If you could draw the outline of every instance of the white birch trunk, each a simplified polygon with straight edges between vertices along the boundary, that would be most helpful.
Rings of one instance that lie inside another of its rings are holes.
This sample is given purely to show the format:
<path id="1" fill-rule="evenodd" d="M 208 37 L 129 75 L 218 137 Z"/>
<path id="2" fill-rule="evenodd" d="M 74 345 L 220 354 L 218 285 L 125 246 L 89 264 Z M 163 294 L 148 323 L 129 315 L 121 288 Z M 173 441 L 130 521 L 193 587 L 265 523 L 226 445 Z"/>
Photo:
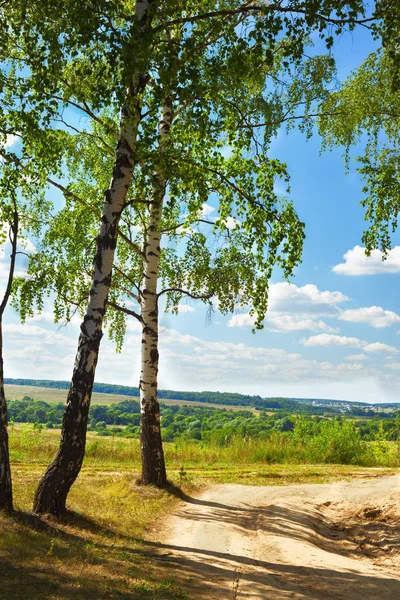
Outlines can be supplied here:
<path id="1" fill-rule="evenodd" d="M 2 300 L 0 304 L 0 509 L 10 513 L 13 509 L 13 501 L 11 471 L 9 453 L 7 410 L 7 406 L 5 394 L 4 377 L 3 350 L 3 341 L 2 330 L 3 316 L 11 294 L 11 290 L 14 277 L 19 226 L 19 218 L 16 206 L 15 206 L 13 222 L 11 226 L 12 236 L 12 245 L 11 258 L 6 289 Z"/>
<path id="2" fill-rule="evenodd" d="M 154 176 L 153 191 L 150 209 L 149 221 L 144 251 L 144 280 L 141 303 L 142 332 L 140 392 L 141 417 L 142 485 L 154 484 L 160 487 L 166 487 L 167 482 L 160 426 L 160 412 L 157 394 L 159 354 L 158 349 L 158 306 L 157 287 L 159 268 L 160 246 L 160 227 L 166 184 L 165 171 L 162 166 Z M 168 98 L 164 103 L 162 116 L 159 126 L 161 155 L 169 137 L 172 119 L 172 101 Z"/>
<path id="3" fill-rule="evenodd" d="M 140 98 L 146 82 L 144 77 L 138 72 L 133 75 L 126 102 L 121 112 L 120 131 L 111 183 L 105 194 L 103 209 L 94 262 L 89 300 L 81 328 L 72 379 L 64 415 L 60 446 L 56 457 L 42 478 L 35 494 L 34 509 L 35 513 L 49 513 L 60 515 L 66 511 L 66 499 L 70 489 L 80 471 L 84 456 L 89 408 L 102 335 L 102 326 L 110 289 L 115 250 L 117 243 L 119 221 L 133 174 L 137 131 L 140 118 Z M 144 35 L 147 27 L 147 11 L 151 0 L 136 0 L 136 17 L 141 26 L 141 30 Z"/>

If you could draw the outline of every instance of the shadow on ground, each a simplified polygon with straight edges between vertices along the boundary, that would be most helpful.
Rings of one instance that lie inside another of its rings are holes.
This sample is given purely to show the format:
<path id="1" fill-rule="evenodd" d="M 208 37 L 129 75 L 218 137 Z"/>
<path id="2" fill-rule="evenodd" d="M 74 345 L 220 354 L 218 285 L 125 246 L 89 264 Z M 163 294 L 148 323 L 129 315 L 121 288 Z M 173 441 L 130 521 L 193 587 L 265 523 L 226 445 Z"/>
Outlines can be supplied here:
<path id="1" fill-rule="evenodd" d="M 240 554 L 233 554 L 139 539 L 116 531 L 80 514 L 70 512 L 61 522 L 16 511 L 12 517 L 0 516 L 0 600 L 45 600 L 138 599 L 177 600 L 223 598 L 259 599 L 268 598 L 275 600 L 299 599 L 318 600 L 328 598 L 359 600 L 400 599 L 400 581 L 391 575 L 373 576 L 350 570 L 345 572 L 314 566 L 303 567 L 279 562 L 269 553 L 265 560 L 256 560 Z M 264 508 L 255 508 L 244 504 L 240 507 L 200 499 L 186 495 L 179 488 L 171 487 L 170 492 L 186 504 L 175 513 L 183 520 L 223 524 L 247 531 L 261 531 L 266 538 L 277 535 L 315 545 L 327 552 L 354 557 L 359 550 L 350 535 L 350 529 L 329 523 L 320 510 L 311 504 L 303 510 L 284 505 L 273 504 Z M 366 539 L 379 539 L 379 535 L 390 536 L 392 552 L 400 552 L 399 527 L 394 524 L 375 521 L 359 524 L 359 533 Z M 229 596 L 217 595 L 226 584 L 230 590 Z"/>

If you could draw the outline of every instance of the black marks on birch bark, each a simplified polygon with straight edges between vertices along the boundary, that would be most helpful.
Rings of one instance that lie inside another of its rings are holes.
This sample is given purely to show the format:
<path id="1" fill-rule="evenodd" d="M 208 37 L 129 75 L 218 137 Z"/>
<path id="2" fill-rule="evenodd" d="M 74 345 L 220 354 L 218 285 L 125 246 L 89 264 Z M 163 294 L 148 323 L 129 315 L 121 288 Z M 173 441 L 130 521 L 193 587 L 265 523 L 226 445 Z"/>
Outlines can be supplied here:
<path id="1" fill-rule="evenodd" d="M 140 65 L 138 61 L 134 69 L 127 99 L 121 111 L 120 133 L 116 151 L 110 188 L 104 194 L 103 215 L 97 242 L 93 270 L 91 291 L 81 334 L 79 338 L 75 363 L 64 416 L 60 446 L 57 455 L 40 481 L 35 497 L 34 506 L 35 512 L 59 515 L 66 511 L 66 501 L 70 488 L 78 475 L 84 458 L 88 416 L 91 396 L 102 334 L 102 322 L 108 298 L 111 281 L 113 261 L 117 240 L 119 219 L 124 206 L 135 163 L 134 149 L 140 116 L 141 95 L 148 79 L 140 74 Z M 135 13 L 139 28 L 139 39 L 146 45 L 151 21 L 147 11 L 152 0 L 137 0 Z"/>

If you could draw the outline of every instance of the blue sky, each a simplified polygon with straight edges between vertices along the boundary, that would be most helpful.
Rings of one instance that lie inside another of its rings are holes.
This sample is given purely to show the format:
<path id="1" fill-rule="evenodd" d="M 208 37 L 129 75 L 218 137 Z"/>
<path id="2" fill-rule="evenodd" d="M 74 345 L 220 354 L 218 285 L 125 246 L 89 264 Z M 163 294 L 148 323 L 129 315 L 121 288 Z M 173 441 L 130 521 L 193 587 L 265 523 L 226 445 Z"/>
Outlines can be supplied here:
<path id="1" fill-rule="evenodd" d="M 393 237 L 393 250 L 384 264 L 378 251 L 367 260 L 361 247 L 361 236 L 365 225 L 360 201 L 362 183 L 354 170 L 346 177 L 341 150 L 320 155 L 320 141 L 317 135 L 307 142 L 300 132 L 293 131 L 288 135 L 281 131 L 273 146 L 272 153 L 288 164 L 291 177 L 291 194 L 299 214 L 306 224 L 306 238 L 302 264 L 298 267 L 290 285 L 281 281 L 278 272 L 271 285 L 270 310 L 263 331 L 251 334 L 251 320 L 245 310 L 226 317 L 216 311 L 210 324 L 206 318 L 206 307 L 193 301 L 184 304 L 179 315 L 161 314 L 161 339 L 160 388 L 173 389 L 234 391 L 265 396 L 324 397 L 375 402 L 400 401 L 400 311 L 398 278 L 400 273 L 400 233 Z M 53 324 L 50 304 L 41 315 L 22 326 L 13 308 L 7 308 L 4 331 L 6 377 L 70 379 L 79 329 L 79 318 L 63 328 Z M 117 355 L 112 345 L 105 337 L 102 347 L 96 380 L 137 386 L 139 377 L 140 332 L 137 323 L 130 323 L 123 353 Z M 345 34 L 336 44 L 335 52 L 340 77 L 345 77 L 374 48 L 367 31 L 360 31 L 355 35 Z M 4 282 L 8 252 L 0 254 L 0 287 Z"/>

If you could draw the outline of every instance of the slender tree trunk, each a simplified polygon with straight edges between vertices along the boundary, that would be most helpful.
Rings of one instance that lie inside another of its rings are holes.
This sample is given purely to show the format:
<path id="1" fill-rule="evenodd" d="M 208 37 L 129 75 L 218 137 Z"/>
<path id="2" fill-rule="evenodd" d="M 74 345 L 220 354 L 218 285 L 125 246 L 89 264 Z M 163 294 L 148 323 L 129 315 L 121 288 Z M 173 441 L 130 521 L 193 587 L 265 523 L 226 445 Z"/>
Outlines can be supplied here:
<path id="1" fill-rule="evenodd" d="M 4 386 L 3 353 L 2 330 L 2 324 L 0 321 L 0 510 L 4 510 L 9 512 L 13 510 L 12 487 L 9 454 L 7 422 L 7 409 Z"/>
<path id="2" fill-rule="evenodd" d="M 35 495 L 34 504 L 34 513 L 49 513 L 59 516 L 66 512 L 66 500 L 70 489 L 79 474 L 84 458 L 89 408 L 102 335 L 102 325 L 110 289 L 115 250 L 117 243 L 119 221 L 133 173 L 137 132 L 140 116 L 140 97 L 146 84 L 146 78 L 138 73 L 133 76 L 127 99 L 121 115 L 120 131 L 111 183 L 105 194 L 100 230 L 97 241 L 89 300 L 81 328 L 73 373 L 63 420 L 60 446 L 54 461 L 50 464 L 40 482 Z M 151 0 L 136 0 L 136 16 L 144 35 L 147 30 L 147 11 Z"/>
<path id="3" fill-rule="evenodd" d="M 142 483 L 146 485 L 153 484 L 161 488 L 166 488 L 167 480 L 161 435 L 160 420 L 160 410 L 157 395 L 159 354 L 158 349 L 158 305 L 157 286 L 159 267 L 160 245 L 160 225 L 166 185 L 164 166 L 154 176 L 152 201 L 150 205 L 150 215 L 145 246 L 144 271 L 144 280 L 141 305 L 142 329 L 141 374 L 140 382 L 141 430 Z M 166 142 L 169 136 L 172 119 L 172 101 L 168 98 L 164 104 L 162 118 L 159 125 L 160 135 L 160 154 L 164 150 Z"/>
<path id="4" fill-rule="evenodd" d="M 10 265 L 7 285 L 3 299 L 0 305 L 0 509 L 8 512 L 12 512 L 13 508 L 12 485 L 9 455 L 7 411 L 7 407 L 5 395 L 4 380 L 3 346 L 2 325 L 3 317 L 11 292 L 12 283 L 14 275 L 17 246 L 19 221 L 17 209 L 15 205 L 13 224 L 11 226 L 12 236 L 12 248 Z"/>

